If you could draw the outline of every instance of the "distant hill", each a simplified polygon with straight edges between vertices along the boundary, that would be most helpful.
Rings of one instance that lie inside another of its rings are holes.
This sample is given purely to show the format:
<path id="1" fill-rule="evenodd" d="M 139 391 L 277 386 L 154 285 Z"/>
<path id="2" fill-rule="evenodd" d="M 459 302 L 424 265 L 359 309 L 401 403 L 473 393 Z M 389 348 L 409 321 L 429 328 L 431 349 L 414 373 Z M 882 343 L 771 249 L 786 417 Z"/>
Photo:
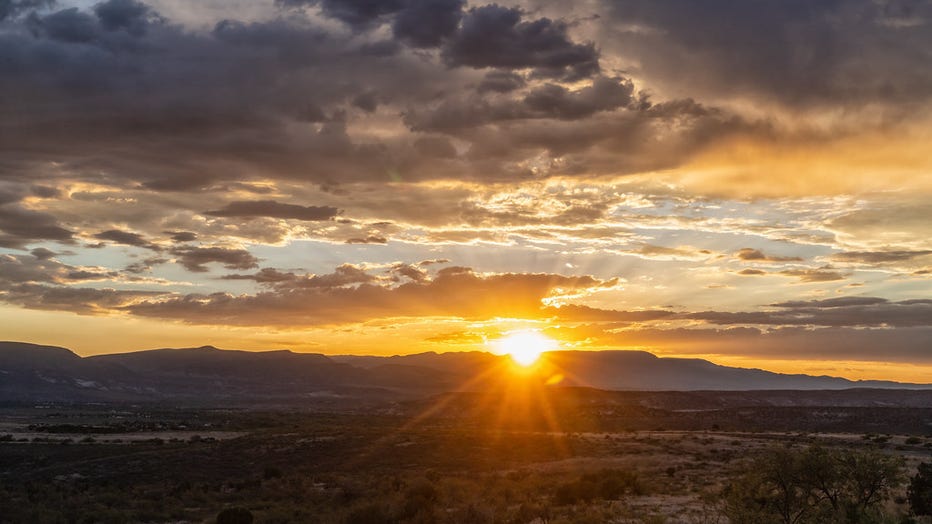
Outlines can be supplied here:
<path id="1" fill-rule="evenodd" d="M 828 390 L 860 388 L 932 389 L 932 385 L 912 384 L 887 381 L 853 381 L 838 377 L 775 373 L 758 369 L 738 368 L 718 365 L 703 359 L 661 358 L 648 352 L 623 350 L 619 351 L 556 351 L 545 354 L 547 365 L 544 372 L 564 376 L 560 384 L 566 386 L 580 386 L 612 390 L 666 391 L 721 390 Z M 494 363 L 506 358 L 482 352 L 430 353 L 385 357 L 363 356 L 330 356 L 332 360 L 370 369 L 382 363 L 390 363 L 401 366 L 414 365 L 435 369 L 464 377 L 474 377 Z"/>
<path id="2" fill-rule="evenodd" d="M 548 353 L 537 371 L 514 376 L 509 358 L 482 352 L 431 353 L 386 357 L 309 354 L 285 350 L 256 352 L 218 349 L 210 346 L 179 349 L 160 349 L 82 358 L 66 348 L 15 342 L 0 342 L 0 402 L 165 402 L 179 404 L 245 405 L 282 403 L 325 407 L 422 398 L 446 392 L 490 390 L 503 381 L 536 380 L 560 386 L 595 388 L 605 390 L 671 392 L 665 394 L 641 395 L 639 402 L 689 404 L 699 397 L 678 395 L 675 391 L 838 390 L 861 388 L 858 395 L 822 393 L 807 396 L 806 403 L 830 402 L 863 405 L 932 405 L 932 386 L 879 381 L 852 381 L 835 377 L 778 374 L 761 370 L 723 367 L 701 359 L 659 358 L 645 351 L 564 351 Z M 797 397 L 773 392 L 743 395 L 747 403 L 780 405 L 803 402 Z M 701 402 L 703 408 L 717 404 L 714 396 L 705 395 Z M 893 390 L 926 389 L 911 396 Z"/>

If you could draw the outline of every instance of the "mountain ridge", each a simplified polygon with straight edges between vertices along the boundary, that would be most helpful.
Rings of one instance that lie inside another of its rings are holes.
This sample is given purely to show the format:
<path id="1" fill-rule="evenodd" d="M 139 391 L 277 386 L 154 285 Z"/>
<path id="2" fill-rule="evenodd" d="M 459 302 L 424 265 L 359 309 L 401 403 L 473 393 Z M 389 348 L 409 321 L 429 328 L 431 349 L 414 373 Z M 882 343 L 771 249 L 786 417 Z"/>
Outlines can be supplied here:
<path id="1" fill-rule="evenodd" d="M 319 353 L 299 353 L 284 349 L 264 351 L 229 350 L 208 346 L 185 348 L 163 348 L 83 357 L 66 348 L 20 342 L 0 341 L 0 402 L 127 402 L 226 403 L 239 404 L 307 401 L 322 398 L 379 402 L 421 398 L 446 392 L 490 390 L 497 382 L 514 380 L 510 358 L 480 351 L 439 353 L 433 352 L 391 356 L 327 355 Z M 647 351 L 556 351 L 547 353 L 534 371 L 522 373 L 550 384 L 613 391 L 674 392 L 707 391 L 849 390 L 853 389 L 932 390 L 932 385 L 778 373 L 763 370 L 724 366 L 702 359 L 661 358 Z"/>

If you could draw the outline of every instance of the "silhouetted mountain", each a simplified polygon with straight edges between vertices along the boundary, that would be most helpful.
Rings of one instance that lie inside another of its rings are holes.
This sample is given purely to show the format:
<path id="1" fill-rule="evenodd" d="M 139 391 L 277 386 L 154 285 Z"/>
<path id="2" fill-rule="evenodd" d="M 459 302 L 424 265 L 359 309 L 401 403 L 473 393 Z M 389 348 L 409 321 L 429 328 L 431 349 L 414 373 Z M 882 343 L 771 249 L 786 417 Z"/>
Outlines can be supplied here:
<path id="1" fill-rule="evenodd" d="M 782 374 L 756 369 L 737 368 L 718 365 L 702 359 L 662 358 L 647 352 L 635 351 L 561 351 L 548 354 L 548 361 L 565 375 L 565 384 L 612 390 L 651 390 L 655 391 L 704 390 L 823 390 L 857 388 L 895 388 L 930 387 L 887 381 L 852 381 L 844 378 L 798 374 Z"/>
<path id="2" fill-rule="evenodd" d="M 210 346 L 182 349 L 161 349 L 83 358 L 64 348 L 14 342 L 0 342 L 0 402 L 136 402 L 151 401 L 210 404 L 296 403 L 314 405 L 367 401 L 386 401 L 419 398 L 450 391 L 487 391 L 517 378 L 562 386 L 597 388 L 607 390 L 670 391 L 666 396 L 641 395 L 642 402 L 655 397 L 674 404 L 696 402 L 692 395 L 677 400 L 675 391 L 714 390 L 837 390 L 855 388 L 929 388 L 921 385 L 879 381 L 850 381 L 842 378 L 779 374 L 761 370 L 732 368 L 697 359 L 659 358 L 649 353 L 634 351 L 611 351 L 597 352 L 565 351 L 548 353 L 536 368 L 515 375 L 509 358 L 481 352 L 453 353 L 426 353 L 393 357 L 347 356 L 295 353 L 287 350 L 256 352 L 218 349 Z M 746 395 L 748 399 L 777 406 L 781 402 L 798 402 L 775 393 L 770 396 Z M 893 396 L 876 394 L 868 405 L 898 400 Z M 704 407 L 716 397 L 705 396 L 700 403 Z M 850 396 L 833 400 L 851 402 Z M 917 402 L 929 402 L 925 394 Z"/>
<path id="3" fill-rule="evenodd" d="M 42 401 L 89 401 L 142 400 L 148 398 L 148 392 L 139 386 L 143 379 L 124 367 L 82 358 L 66 348 L 15 342 L 0 342 L 0 400 L 29 402 Z"/>
<path id="4" fill-rule="evenodd" d="M 824 390 L 859 388 L 932 388 L 932 385 L 907 384 L 889 381 L 852 381 L 844 378 L 798 374 L 782 374 L 756 369 L 737 368 L 718 365 L 702 359 L 660 358 L 646 351 L 557 351 L 544 354 L 538 372 L 546 380 L 559 376 L 560 380 L 550 381 L 565 386 L 579 386 L 610 390 L 669 391 L 716 390 Z M 385 357 L 340 355 L 330 359 L 362 367 L 373 368 L 381 362 L 431 368 L 464 378 L 475 377 L 491 366 L 507 358 L 481 352 L 441 353 L 430 353 Z"/>

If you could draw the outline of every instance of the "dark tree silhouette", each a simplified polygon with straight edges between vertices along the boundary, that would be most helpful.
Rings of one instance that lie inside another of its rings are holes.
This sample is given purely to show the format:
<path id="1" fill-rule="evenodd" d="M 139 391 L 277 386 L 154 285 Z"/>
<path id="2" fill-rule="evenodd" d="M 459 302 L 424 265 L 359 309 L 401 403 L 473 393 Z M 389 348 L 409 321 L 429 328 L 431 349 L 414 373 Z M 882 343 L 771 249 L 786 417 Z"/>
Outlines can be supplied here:
<path id="1" fill-rule="evenodd" d="M 219 513 L 216 519 L 216 524 L 252 524 L 254 519 L 252 513 L 247 509 L 239 507 L 234 507 L 230 508 L 226 508 Z"/>
<path id="2" fill-rule="evenodd" d="M 916 475 L 911 478 L 908 488 L 908 498 L 911 511 L 916 515 L 923 516 L 932 515 L 932 463 L 923 463 L 918 466 L 918 471 Z"/>

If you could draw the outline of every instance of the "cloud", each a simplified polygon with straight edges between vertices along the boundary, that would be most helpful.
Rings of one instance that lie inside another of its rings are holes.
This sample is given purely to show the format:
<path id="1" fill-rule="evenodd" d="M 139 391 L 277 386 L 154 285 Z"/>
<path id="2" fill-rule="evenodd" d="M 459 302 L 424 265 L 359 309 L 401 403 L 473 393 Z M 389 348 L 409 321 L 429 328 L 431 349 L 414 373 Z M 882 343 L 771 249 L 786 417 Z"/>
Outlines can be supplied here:
<path id="1" fill-rule="evenodd" d="M 62 191 L 58 188 L 40 185 L 34 185 L 30 187 L 32 194 L 41 198 L 59 198 L 63 195 Z"/>
<path id="2" fill-rule="evenodd" d="M 531 90 L 525 97 L 523 102 L 533 115 L 568 120 L 574 120 L 586 117 L 600 111 L 608 111 L 629 105 L 633 100 L 634 85 L 630 80 L 616 78 L 598 77 L 593 80 L 592 85 L 573 92 L 563 86 L 552 84 L 547 84 Z"/>
<path id="3" fill-rule="evenodd" d="M 676 247 L 674 248 L 649 244 L 643 244 L 628 253 L 635 254 L 644 258 L 663 260 L 696 260 L 706 258 L 711 255 L 711 251 L 697 249 L 690 247 Z"/>
<path id="4" fill-rule="evenodd" d="M 281 282 L 292 282 L 298 278 L 296 274 L 292 272 L 285 273 L 273 268 L 262 268 L 258 273 L 246 275 L 240 274 L 231 274 L 220 277 L 225 280 L 251 280 L 261 284 L 275 284 Z"/>
<path id="5" fill-rule="evenodd" d="M 464 0 L 407 0 L 405 8 L 400 11 L 395 18 L 392 27 L 393 35 L 398 39 L 416 47 L 426 48 L 439 46 L 443 41 L 456 33 L 463 15 L 462 10 L 465 4 Z"/>
<path id="6" fill-rule="evenodd" d="M 592 43 L 579 44 L 571 41 L 568 36 L 566 23 L 545 18 L 525 22 L 522 10 L 491 4 L 470 9 L 463 20 L 461 30 L 444 46 L 443 55 L 447 65 L 477 68 L 507 68 L 511 69 L 534 68 L 534 74 L 539 76 L 574 80 L 591 76 L 600 71 L 598 51 Z"/>
<path id="7" fill-rule="evenodd" d="M 353 237 L 346 240 L 346 243 L 351 244 L 385 244 L 389 241 L 386 237 L 376 234 L 372 234 L 364 237 Z"/>
<path id="8" fill-rule="evenodd" d="M 735 257 L 743 261 L 766 262 L 775 262 L 798 261 L 803 260 L 799 257 L 784 257 L 769 255 L 767 255 L 760 250 L 751 248 L 742 248 L 735 253 Z"/>
<path id="9" fill-rule="evenodd" d="M 0 301 L 30 309 L 58 311 L 66 311 L 79 314 L 92 315 L 101 315 L 115 312 L 119 308 L 125 307 L 140 300 L 165 294 L 161 292 L 119 290 L 113 289 L 81 288 L 35 284 L 16 284 L 0 291 Z"/>
<path id="10" fill-rule="evenodd" d="M 544 314 L 553 316 L 560 321 L 579 322 L 643 322 L 668 319 L 674 316 L 675 312 L 664 310 L 644 310 L 626 311 L 608 310 L 579 305 L 564 305 L 560 307 L 545 308 Z"/>
<path id="11" fill-rule="evenodd" d="M 328 16 L 339 20 L 351 26 L 358 31 L 364 30 L 386 15 L 396 13 L 404 7 L 404 0 L 365 1 L 347 0 L 321 0 L 317 1 L 287 0 L 279 0 L 285 4 L 297 5 L 304 4 L 319 4 L 323 13 Z"/>
<path id="12" fill-rule="evenodd" d="M 253 218 L 262 217 L 311 221 L 329 220 L 339 215 L 339 210 L 333 207 L 323 206 L 304 206 L 292 204 L 281 203 L 274 201 L 235 201 L 218 210 L 204 212 L 205 215 L 220 217 L 232 217 Z"/>
<path id="13" fill-rule="evenodd" d="M 488 99 L 471 96 L 463 99 L 449 98 L 437 106 L 415 109 L 405 114 L 405 123 L 414 130 L 450 132 L 466 128 L 509 121 L 553 119 L 571 121 L 584 119 L 600 112 L 607 112 L 626 107 L 633 102 L 634 87 L 631 81 L 623 78 L 597 76 L 587 85 L 573 91 L 559 84 L 545 83 L 518 96 Z"/>
<path id="14" fill-rule="evenodd" d="M 790 301 L 771 304 L 772 306 L 786 308 L 798 308 L 802 307 L 813 308 L 830 308 L 860 306 L 872 306 L 890 303 L 887 299 L 876 297 L 856 296 L 858 297 L 839 297 L 827 299 L 823 299 L 803 301 Z"/>
<path id="15" fill-rule="evenodd" d="M 43 248 L 38 248 L 32 251 L 31 256 L 23 255 L 0 255 L 0 289 L 11 289 L 18 285 L 26 283 L 36 283 L 65 285 L 80 281 L 115 281 L 124 280 L 119 271 L 97 266 L 74 266 L 63 263 L 51 258 L 56 254 Z"/>
<path id="16" fill-rule="evenodd" d="M 237 249 L 218 247 L 196 247 L 185 246 L 172 248 L 168 251 L 178 258 L 178 262 L 188 270 L 194 272 L 208 272 L 207 263 L 219 263 L 228 269 L 247 269 L 258 267 L 259 259 L 244 249 Z"/>
<path id="17" fill-rule="evenodd" d="M 47 260 L 53 258 L 58 254 L 48 249 L 40 247 L 41 248 L 35 248 L 29 252 L 39 260 Z"/>
<path id="18" fill-rule="evenodd" d="M 107 230 L 94 235 L 94 238 L 101 240 L 107 240 L 115 243 L 160 251 L 161 247 L 148 241 L 140 234 L 132 232 L 117 230 Z"/>
<path id="19" fill-rule="evenodd" d="M 439 270 L 430 280 L 413 281 L 392 285 L 391 279 L 382 282 L 353 266 L 340 266 L 335 273 L 327 275 L 298 275 L 269 282 L 270 290 L 251 295 L 211 294 L 193 294 L 134 304 L 125 308 L 132 313 L 143 316 L 177 319 L 196 324 L 275 325 L 314 325 L 359 322 L 381 318 L 450 316 L 485 319 L 504 316 L 540 317 L 543 299 L 559 293 L 596 291 L 616 286 L 617 280 L 602 280 L 589 276 L 572 277 L 553 274 L 529 274 L 509 273 L 485 275 L 478 274 L 467 268 L 452 267 Z"/>
<path id="20" fill-rule="evenodd" d="M 415 282 L 423 282 L 429 280 L 429 273 L 423 269 L 422 270 L 421 264 L 413 264 L 399 263 L 394 265 L 389 269 L 389 273 L 396 279 L 400 281 L 403 277 Z"/>
<path id="21" fill-rule="evenodd" d="M 156 13 L 147 5 L 133 0 L 109 0 L 95 5 L 93 9 L 99 20 L 101 27 L 109 31 L 123 30 L 134 36 L 143 36 L 151 23 L 161 23 L 164 19 Z"/>
<path id="22" fill-rule="evenodd" d="M 928 150 L 932 76 L 926 64 L 930 15 L 927 4 L 764 0 L 744 3 L 714 0 L 699 6 L 664 0 L 623 0 L 580 4 L 532 1 L 508 6 L 452 0 L 289 0 L 251 5 L 246 11 L 115 0 L 75 8 L 28 0 L 0 0 L 0 245 L 13 304 L 89 312 L 116 311 L 209 324 L 320 325 L 424 314 L 485 318 L 483 311 L 570 324 L 729 326 L 757 325 L 761 332 L 785 328 L 920 329 L 922 303 L 803 303 L 808 293 L 858 291 L 879 297 L 924 296 L 931 256 Z M 54 300 L 48 288 L 82 288 L 80 282 L 156 283 L 146 272 L 178 278 L 162 296 L 87 290 Z M 598 295 L 598 303 L 619 311 L 570 304 L 553 311 L 547 304 L 579 301 L 615 276 L 628 278 L 624 289 Z M 470 270 L 396 262 L 426 257 L 479 262 Z M 598 275 L 585 285 L 534 272 L 555 268 Z M 76 260 L 96 260 L 109 267 L 71 266 L 58 261 L 72 251 Z M 178 294 L 192 285 L 221 294 Z M 189 272 L 162 265 L 173 259 Z M 333 272 L 306 273 L 325 264 Z M 151 250 L 147 257 L 123 245 Z M 494 302 L 501 289 L 514 295 Z"/>
<path id="23" fill-rule="evenodd" d="M 55 0 L 0 0 L 0 22 L 30 10 L 52 5 Z"/>
<path id="24" fill-rule="evenodd" d="M 901 250 L 891 250 L 889 251 L 854 251 L 838 253 L 832 255 L 832 260 L 836 262 L 866 264 L 870 265 L 913 261 L 911 260 L 932 255 L 932 250 L 917 250 L 913 251 Z"/>
<path id="25" fill-rule="evenodd" d="M 778 274 L 785 276 L 798 278 L 799 282 L 804 283 L 814 283 L 844 280 L 846 276 L 840 272 L 832 270 L 827 268 L 809 269 L 795 269 L 781 270 Z"/>
<path id="26" fill-rule="evenodd" d="M 838 234 L 849 245 L 856 245 L 870 247 L 872 251 L 926 251 L 932 249 L 932 244 L 928 240 L 929 225 L 932 221 L 932 206 L 921 197 L 892 200 L 888 199 L 880 200 L 872 205 L 853 210 L 829 221 L 827 227 Z"/>
<path id="27" fill-rule="evenodd" d="M 922 50 L 932 44 L 932 37 L 922 28 L 932 17 L 932 10 L 925 2 L 911 2 L 910 16 L 918 25 L 906 26 L 892 22 L 899 19 L 887 6 L 894 4 L 859 0 L 848 2 L 796 0 L 792 1 L 772 0 L 741 2 L 722 0 L 691 4 L 668 0 L 622 0 L 601 3 L 606 21 L 604 40 L 610 50 L 624 54 L 641 65 L 644 75 L 667 88 L 679 91 L 686 89 L 723 98 L 740 95 L 777 100 L 790 105 L 816 104 L 850 105 L 873 101 L 883 103 L 906 99 L 928 99 L 932 89 L 932 73 L 920 65 L 925 61 Z"/>
<path id="28" fill-rule="evenodd" d="M 932 363 L 932 354 L 927 350 L 932 341 L 932 327 L 918 327 L 891 329 L 871 329 L 840 327 L 830 327 L 814 329 L 799 327 L 787 327 L 764 331 L 754 328 L 735 328 L 726 329 L 678 328 L 671 329 L 637 328 L 608 332 L 590 329 L 584 334 L 591 340 L 590 344 L 605 347 L 627 347 L 646 348 L 664 353 L 691 354 L 703 356 L 714 355 L 718 358 L 732 356 L 753 360 L 757 358 L 781 360 L 896 362 L 924 364 Z M 844 374 L 843 370 L 837 369 L 830 374 Z"/>
<path id="29" fill-rule="evenodd" d="M 17 204 L 8 203 L 0 206 L 0 247 L 21 247 L 38 240 L 54 240 L 66 242 L 72 240 L 73 232 L 61 226 L 53 215 L 43 212 L 26 209 Z"/>
<path id="30" fill-rule="evenodd" d="M 932 300 L 906 300 L 894 302 L 878 297 L 837 297 L 839 298 L 808 301 L 789 301 L 771 305 L 781 309 L 774 311 L 735 312 L 719 312 L 711 311 L 686 314 L 686 318 L 722 325 L 735 324 L 801 326 L 857 327 L 932 327 Z"/>
<path id="31" fill-rule="evenodd" d="M 344 264 L 335 268 L 333 273 L 321 275 L 309 274 L 300 275 L 293 272 L 282 272 L 273 268 L 264 268 L 254 275 L 227 275 L 221 278 L 231 280 L 252 280 L 269 287 L 282 291 L 288 291 L 298 289 L 327 288 L 336 288 L 353 285 L 378 282 L 377 277 L 371 275 L 361 268 L 351 264 Z"/>
<path id="32" fill-rule="evenodd" d="M 169 235 L 172 240 L 176 242 L 191 242 L 197 240 L 197 234 L 193 232 L 183 231 L 165 231 L 164 233 Z"/>

